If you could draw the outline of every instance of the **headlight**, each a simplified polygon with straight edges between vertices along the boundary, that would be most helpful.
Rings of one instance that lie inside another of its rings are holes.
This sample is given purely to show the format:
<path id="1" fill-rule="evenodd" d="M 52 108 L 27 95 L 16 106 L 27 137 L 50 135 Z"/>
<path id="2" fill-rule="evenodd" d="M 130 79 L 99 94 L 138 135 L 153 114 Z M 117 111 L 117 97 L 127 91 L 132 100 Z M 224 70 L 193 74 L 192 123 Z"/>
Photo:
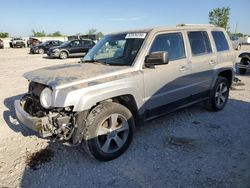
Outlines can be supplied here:
<path id="1" fill-rule="evenodd" d="M 50 88 L 46 87 L 41 93 L 40 98 L 40 102 L 43 107 L 47 109 L 51 107 L 52 105 L 52 90 Z"/>

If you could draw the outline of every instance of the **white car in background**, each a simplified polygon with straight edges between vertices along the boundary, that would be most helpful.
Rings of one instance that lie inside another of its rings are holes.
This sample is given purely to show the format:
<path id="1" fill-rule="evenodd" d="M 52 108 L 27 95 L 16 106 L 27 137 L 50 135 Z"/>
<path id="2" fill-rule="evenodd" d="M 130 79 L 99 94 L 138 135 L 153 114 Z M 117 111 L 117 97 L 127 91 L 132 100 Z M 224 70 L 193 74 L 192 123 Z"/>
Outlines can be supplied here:
<path id="1" fill-rule="evenodd" d="M 239 37 L 235 35 L 231 35 L 230 37 L 232 44 L 233 48 L 236 50 L 240 50 L 241 48 L 242 42 Z"/>
<path id="2" fill-rule="evenodd" d="M 250 44 L 250 36 L 246 36 L 241 38 L 242 40 L 241 39 L 242 44 Z"/>

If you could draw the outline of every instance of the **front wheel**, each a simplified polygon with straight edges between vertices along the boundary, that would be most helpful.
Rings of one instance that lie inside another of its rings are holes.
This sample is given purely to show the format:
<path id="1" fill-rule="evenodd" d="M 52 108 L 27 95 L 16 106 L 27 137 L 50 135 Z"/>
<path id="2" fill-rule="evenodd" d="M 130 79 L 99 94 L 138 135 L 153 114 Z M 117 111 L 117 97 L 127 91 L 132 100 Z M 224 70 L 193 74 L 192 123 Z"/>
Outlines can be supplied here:
<path id="1" fill-rule="evenodd" d="M 62 59 L 66 59 L 68 56 L 68 54 L 67 53 L 63 51 L 64 52 L 61 52 L 59 56 L 61 60 Z"/>
<path id="2" fill-rule="evenodd" d="M 44 51 L 41 47 L 38 51 L 39 54 L 44 54 Z"/>
<path id="3" fill-rule="evenodd" d="M 91 111 L 87 118 L 87 124 L 84 133 L 84 142 L 85 150 L 92 156 L 97 159 L 102 161 L 106 161 L 114 159 L 118 157 L 123 153 L 124 153 L 129 146 L 132 140 L 134 131 L 135 125 L 134 119 L 130 111 L 125 107 L 117 103 L 109 102 L 105 102 L 100 104 Z"/>
<path id="4" fill-rule="evenodd" d="M 213 89 L 211 90 L 210 95 L 208 102 L 208 107 L 213 111 L 218 111 L 222 110 L 225 106 L 228 100 L 229 94 L 229 84 L 227 79 L 223 77 L 218 77 Z"/>

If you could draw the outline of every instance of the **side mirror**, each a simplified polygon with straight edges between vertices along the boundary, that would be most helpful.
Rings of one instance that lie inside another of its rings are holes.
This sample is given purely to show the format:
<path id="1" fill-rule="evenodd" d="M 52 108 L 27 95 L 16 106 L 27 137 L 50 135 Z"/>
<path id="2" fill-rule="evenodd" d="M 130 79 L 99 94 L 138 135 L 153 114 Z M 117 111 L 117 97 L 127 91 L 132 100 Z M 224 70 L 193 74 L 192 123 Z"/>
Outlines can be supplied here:
<path id="1" fill-rule="evenodd" d="M 150 54 L 145 57 L 145 65 L 151 67 L 149 66 L 156 65 L 168 64 L 169 60 L 168 56 L 168 52 L 164 51 L 156 51 L 158 52 L 154 52 Z"/>

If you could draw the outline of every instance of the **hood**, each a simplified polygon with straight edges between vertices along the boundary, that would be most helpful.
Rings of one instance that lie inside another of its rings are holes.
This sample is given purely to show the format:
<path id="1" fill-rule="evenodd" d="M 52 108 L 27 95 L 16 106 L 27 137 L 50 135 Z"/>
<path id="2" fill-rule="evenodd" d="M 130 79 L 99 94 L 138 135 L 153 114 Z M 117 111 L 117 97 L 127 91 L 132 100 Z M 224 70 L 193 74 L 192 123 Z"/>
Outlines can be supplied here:
<path id="1" fill-rule="evenodd" d="M 98 78 L 104 78 L 110 76 L 110 72 L 111 73 L 127 69 L 129 68 L 126 66 L 112 66 L 99 64 L 89 63 L 75 63 L 73 64 L 67 64 L 48 67 L 43 68 L 28 72 L 23 75 L 26 79 L 43 84 L 48 85 L 54 88 L 65 85 L 66 84 L 70 84 L 74 85 L 74 82 L 78 83 L 80 80 L 83 84 L 85 79 L 86 80 L 94 80 Z"/>

